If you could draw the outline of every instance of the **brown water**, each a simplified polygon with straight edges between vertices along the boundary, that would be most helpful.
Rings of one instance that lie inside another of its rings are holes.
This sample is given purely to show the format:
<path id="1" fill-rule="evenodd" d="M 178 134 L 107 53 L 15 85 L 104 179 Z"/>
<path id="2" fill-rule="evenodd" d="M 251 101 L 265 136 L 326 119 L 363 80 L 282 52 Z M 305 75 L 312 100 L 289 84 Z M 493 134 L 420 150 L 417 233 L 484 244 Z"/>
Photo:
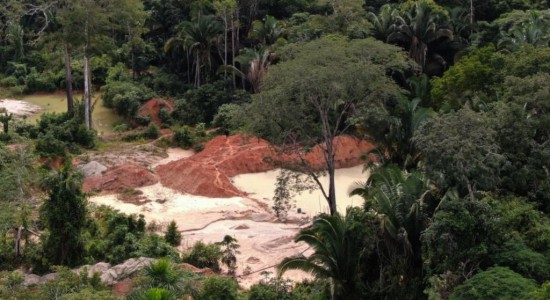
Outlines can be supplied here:
<path id="1" fill-rule="evenodd" d="M 94 101 L 97 101 L 92 114 L 92 118 L 94 125 L 94 129 L 96 129 L 99 135 L 111 133 L 113 132 L 113 124 L 122 119 L 112 110 L 104 107 L 101 95 L 97 94 L 94 98 Z M 21 100 L 35 104 L 43 108 L 41 113 L 48 112 L 56 112 L 58 113 L 67 111 L 66 95 L 62 94 L 36 94 L 22 97 Z M 27 117 L 27 122 L 33 124 L 40 118 L 40 113 L 32 116 Z M 75 99 L 79 99 L 83 96 L 80 94 L 75 94 Z"/>

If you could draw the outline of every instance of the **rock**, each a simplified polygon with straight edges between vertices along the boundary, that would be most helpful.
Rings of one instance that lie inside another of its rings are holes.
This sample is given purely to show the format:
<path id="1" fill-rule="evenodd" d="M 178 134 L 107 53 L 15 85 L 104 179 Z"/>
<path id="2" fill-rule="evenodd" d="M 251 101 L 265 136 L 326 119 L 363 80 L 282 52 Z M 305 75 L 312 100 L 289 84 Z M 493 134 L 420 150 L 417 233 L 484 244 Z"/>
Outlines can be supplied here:
<path id="1" fill-rule="evenodd" d="M 41 277 L 37 275 L 33 274 L 26 274 L 25 277 L 23 285 L 27 287 L 33 286 L 39 284 L 41 281 Z"/>
<path id="2" fill-rule="evenodd" d="M 79 268 L 75 271 L 78 273 L 82 272 L 85 268 L 87 269 L 88 277 L 92 277 L 95 273 L 97 273 L 101 274 L 105 272 L 110 268 L 111 268 L 111 264 L 104 262 L 100 262 L 94 265 L 86 265 Z"/>
<path id="3" fill-rule="evenodd" d="M 188 270 L 196 274 L 198 274 L 206 276 L 210 276 L 216 274 L 209 268 L 203 268 L 201 269 L 196 267 L 192 265 L 187 263 L 183 263 L 181 266 L 183 269 Z"/>
<path id="4" fill-rule="evenodd" d="M 251 228 L 248 225 L 244 224 L 240 224 L 240 225 L 232 227 L 231 229 L 238 230 L 243 230 Z"/>
<path id="5" fill-rule="evenodd" d="M 257 222 L 268 222 L 272 220 L 273 219 L 273 215 L 266 213 L 253 213 L 248 216 L 252 221 Z"/>
<path id="6" fill-rule="evenodd" d="M 249 257 L 246 261 L 247 263 L 252 264 L 256 264 L 261 263 L 261 260 L 259 258 L 253 257 Z"/>
<path id="7" fill-rule="evenodd" d="M 59 276 L 58 275 L 57 273 L 50 273 L 45 275 L 40 278 L 40 282 L 41 284 L 55 279 Z"/>
<path id="8" fill-rule="evenodd" d="M 114 283 L 129 277 L 133 275 L 140 270 L 149 265 L 153 263 L 156 259 L 141 257 L 134 259 L 130 259 L 121 264 L 112 267 L 105 272 L 101 274 L 100 278 L 102 282 L 108 285 L 113 285 Z"/>
<path id="9" fill-rule="evenodd" d="M 101 176 L 104 171 L 108 168 L 96 161 L 92 161 L 88 163 L 80 166 L 79 165 L 79 169 L 83 172 L 85 178 L 92 176 Z"/>
<path id="10" fill-rule="evenodd" d="M 152 185 L 158 182 L 157 177 L 148 170 L 146 168 L 131 164 L 122 164 L 108 169 L 104 171 L 102 176 L 92 176 L 85 179 L 83 186 L 84 191 L 96 191 L 119 192 L 126 190 Z"/>

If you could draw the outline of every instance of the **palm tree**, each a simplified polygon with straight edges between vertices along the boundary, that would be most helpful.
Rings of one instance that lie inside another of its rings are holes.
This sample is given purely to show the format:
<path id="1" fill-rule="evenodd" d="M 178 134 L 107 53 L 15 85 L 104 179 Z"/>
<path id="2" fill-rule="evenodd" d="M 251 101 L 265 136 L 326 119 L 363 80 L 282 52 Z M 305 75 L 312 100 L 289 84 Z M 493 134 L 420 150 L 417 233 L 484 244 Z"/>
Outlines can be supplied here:
<path id="1" fill-rule="evenodd" d="M 530 44 L 536 47 L 545 47 L 549 45 L 550 39 L 550 23 L 546 20 L 538 13 L 532 10 L 527 21 L 513 26 L 506 32 L 501 32 L 501 38 L 498 43 L 498 48 L 509 51 L 514 51 L 523 45 Z"/>
<path id="2" fill-rule="evenodd" d="M 245 89 L 245 84 L 244 79 L 248 80 L 253 91 L 257 93 L 261 91 L 261 84 L 262 80 L 266 74 L 272 60 L 272 54 L 268 48 L 261 48 L 257 49 L 245 48 L 240 55 L 233 60 L 239 64 L 239 68 L 229 65 L 222 66 L 218 69 L 218 73 L 228 72 L 238 76 L 243 80 L 242 84 Z"/>
<path id="3" fill-rule="evenodd" d="M 279 23 L 277 19 L 272 16 L 267 15 L 262 21 L 257 20 L 252 23 L 252 28 L 249 34 L 251 38 L 257 39 L 265 46 L 271 45 L 275 43 L 281 36 L 283 32 L 282 28 Z"/>
<path id="4" fill-rule="evenodd" d="M 159 259 L 158 261 L 146 267 L 143 272 L 147 280 L 145 288 L 152 289 L 161 289 L 176 295 L 190 295 L 194 297 L 198 294 L 198 290 L 195 286 L 194 275 L 190 277 L 185 275 L 187 274 L 182 271 L 177 269 L 171 262 L 166 259 Z M 140 299 L 140 297 L 149 290 L 138 290 L 133 296 L 134 299 Z"/>
<path id="5" fill-rule="evenodd" d="M 222 241 L 217 243 L 216 244 L 223 248 L 221 261 L 228 267 L 228 273 L 233 276 L 235 275 L 235 271 L 237 268 L 237 259 L 236 255 L 241 253 L 237 250 L 241 247 L 240 246 L 237 241 L 238 240 L 227 234 Z"/>
<path id="6" fill-rule="evenodd" d="M 368 20 L 373 24 L 374 28 L 372 29 L 373 33 L 373 36 L 377 39 L 387 42 L 389 36 L 396 30 L 395 18 L 398 12 L 393 6 L 387 4 L 382 6 L 378 15 L 371 12 L 370 11 L 367 15 Z"/>
<path id="7" fill-rule="evenodd" d="M 436 202 L 437 191 L 423 175 L 416 172 L 409 173 L 402 171 L 397 165 L 389 165 L 374 170 L 363 186 L 352 191 L 351 195 L 361 195 L 365 201 L 365 210 L 374 212 L 378 216 L 382 233 L 393 241 L 403 246 L 406 255 L 411 255 L 416 262 L 421 261 L 420 252 L 420 235 L 425 226 L 425 222 Z"/>
<path id="8" fill-rule="evenodd" d="M 359 291 L 357 284 L 360 262 L 365 250 L 363 243 L 351 234 L 353 223 L 349 211 L 345 218 L 337 212 L 334 216 L 323 215 L 314 221 L 310 228 L 302 230 L 295 239 L 296 242 L 305 242 L 313 249 L 314 253 L 308 257 L 292 257 L 284 259 L 278 266 L 279 273 L 282 274 L 288 270 L 295 269 L 302 270 L 311 273 L 320 279 L 330 279 L 332 286 L 333 298 L 342 299 L 358 299 Z"/>
<path id="9" fill-rule="evenodd" d="M 168 40 L 165 46 L 165 51 L 169 51 L 176 46 L 180 46 L 186 51 L 188 60 L 190 62 L 190 56 L 192 56 L 194 60 L 195 76 L 194 83 L 197 88 L 201 85 L 201 69 L 205 66 L 210 73 L 212 66 L 212 56 L 213 48 L 223 30 L 222 26 L 213 16 L 207 15 L 200 15 L 195 22 L 186 21 L 181 23 L 176 36 Z M 188 72 L 190 73 L 190 68 L 188 68 Z"/>
<path id="10" fill-rule="evenodd" d="M 400 166 L 405 170 L 414 168 L 418 163 L 420 158 L 420 154 L 413 143 L 412 139 L 416 131 L 428 120 L 436 113 L 430 108 L 421 107 L 421 102 L 427 102 L 426 98 L 429 93 L 429 88 L 427 91 L 428 78 L 422 76 L 411 80 L 410 84 L 413 90 L 414 98 L 411 100 L 404 98 L 398 100 L 397 108 L 387 119 L 387 127 L 385 130 L 372 133 L 371 136 L 377 145 L 377 147 L 368 153 L 377 155 L 379 160 L 373 161 L 367 167 L 374 167 L 379 161 L 383 164 L 396 164 Z"/>
<path id="11" fill-rule="evenodd" d="M 433 43 L 444 40 L 449 41 L 453 41 L 453 32 L 442 24 L 445 20 L 444 16 L 438 12 L 434 12 L 430 6 L 426 1 L 417 1 L 411 11 L 404 13 L 403 16 L 395 16 L 398 25 L 395 31 L 388 36 L 388 42 L 395 42 L 399 44 L 408 45 L 409 51 L 409 57 L 413 58 L 423 69 L 426 65 L 430 48 Z M 434 56 L 432 60 L 437 60 L 445 62 L 442 57 L 434 53 L 430 53 Z"/>

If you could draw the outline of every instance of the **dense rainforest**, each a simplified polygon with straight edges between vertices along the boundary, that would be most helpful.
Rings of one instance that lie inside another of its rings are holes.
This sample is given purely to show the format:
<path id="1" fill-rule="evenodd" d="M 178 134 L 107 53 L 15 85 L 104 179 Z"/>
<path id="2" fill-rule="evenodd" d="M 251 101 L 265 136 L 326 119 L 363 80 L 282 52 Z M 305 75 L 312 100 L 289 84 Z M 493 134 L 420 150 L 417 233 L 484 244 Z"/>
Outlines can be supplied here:
<path id="1" fill-rule="evenodd" d="M 159 258 L 139 274 L 129 299 L 363 299 L 550 299 L 550 2 L 540 0 L 82 0 L 0 0 L 0 94 L 4 99 L 51 92 L 66 95 L 66 107 L 62 113 L 44 113 L 34 125 L 0 108 L 0 299 L 119 299 L 98 277 L 69 271 L 80 266 L 104 262 L 116 264 L 135 257 Z M 230 236 L 215 244 L 197 243 L 183 254 L 177 251 L 183 237 L 174 222 L 162 232 L 141 215 L 129 215 L 105 206 L 91 206 L 82 187 L 83 175 L 72 166 L 73 156 L 106 147 L 106 138 L 97 134 L 93 111 L 102 105 L 119 115 L 111 136 L 126 142 L 156 139 L 169 132 L 171 145 L 201 150 L 205 141 L 217 134 L 245 133 L 265 139 L 283 151 L 300 155 L 320 144 L 328 184 L 321 185 L 319 172 L 303 160 L 291 169 L 309 175 L 307 184 L 288 172 L 279 176 L 272 206 L 278 217 L 287 213 L 295 191 L 319 187 L 330 211 L 317 217 L 294 238 L 310 247 L 312 255 L 286 258 L 277 267 L 279 275 L 293 269 L 311 273 L 313 279 L 295 283 L 273 275 L 243 290 L 234 278 L 239 242 Z M 361 184 L 350 193 L 364 198 L 362 205 L 338 212 L 335 176 L 336 136 L 349 135 L 371 142 L 376 147 L 364 156 L 369 158 Z M 24 284 L 24 272 L 43 274 L 55 271 L 58 277 L 42 285 L 29 287 Z M 138 113 L 149 99 L 166 99 L 168 104 L 154 116 Z M 204 277 L 175 267 L 183 261 L 200 268 L 209 267 L 218 274 Z"/>

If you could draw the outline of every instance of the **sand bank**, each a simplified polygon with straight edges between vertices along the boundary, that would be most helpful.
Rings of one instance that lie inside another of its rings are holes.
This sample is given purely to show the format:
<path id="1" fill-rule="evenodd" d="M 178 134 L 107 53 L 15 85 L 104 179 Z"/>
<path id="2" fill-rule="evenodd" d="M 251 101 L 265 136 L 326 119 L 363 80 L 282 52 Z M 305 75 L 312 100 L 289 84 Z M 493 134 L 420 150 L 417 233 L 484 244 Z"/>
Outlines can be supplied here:
<path id="1" fill-rule="evenodd" d="M 0 108 L 5 108 L 8 113 L 12 113 L 15 116 L 20 117 L 33 115 L 38 113 L 41 111 L 41 107 L 39 106 L 25 101 L 9 99 L 0 99 Z"/>

